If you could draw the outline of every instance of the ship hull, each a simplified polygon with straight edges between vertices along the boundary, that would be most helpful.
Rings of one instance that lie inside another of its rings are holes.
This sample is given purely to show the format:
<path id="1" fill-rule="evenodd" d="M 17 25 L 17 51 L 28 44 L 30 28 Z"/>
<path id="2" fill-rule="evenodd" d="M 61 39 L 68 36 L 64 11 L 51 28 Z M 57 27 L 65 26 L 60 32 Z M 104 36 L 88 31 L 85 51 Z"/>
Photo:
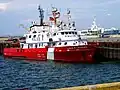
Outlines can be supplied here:
<path id="1" fill-rule="evenodd" d="M 75 62 L 86 63 L 92 63 L 96 62 L 94 58 L 95 53 L 96 51 L 96 47 L 92 45 L 88 45 L 84 46 L 75 46 L 59 47 L 43 48 L 34 48 L 30 49 L 32 48 L 27 49 L 13 48 L 5 48 L 4 51 L 4 57 L 7 58 L 23 59 L 25 60 L 28 59 L 33 61 L 37 60 L 42 61 L 52 60 L 55 61 L 68 62 L 72 63 L 71 62 L 77 63 Z M 50 48 L 51 50 L 51 51 L 49 50 Z"/>
<path id="2" fill-rule="evenodd" d="M 96 48 L 89 47 L 85 46 L 77 46 L 75 47 L 57 47 L 55 48 L 54 59 L 56 61 L 70 62 L 74 62 L 89 63 L 94 63 L 95 61 L 94 57 L 96 49 Z"/>
<path id="3" fill-rule="evenodd" d="M 47 57 L 47 48 L 34 48 L 28 49 L 14 48 L 4 48 L 4 56 L 5 58 L 9 58 L 22 59 L 27 59 L 35 61 L 34 60 L 46 61 L 47 59 L 46 55 Z"/>

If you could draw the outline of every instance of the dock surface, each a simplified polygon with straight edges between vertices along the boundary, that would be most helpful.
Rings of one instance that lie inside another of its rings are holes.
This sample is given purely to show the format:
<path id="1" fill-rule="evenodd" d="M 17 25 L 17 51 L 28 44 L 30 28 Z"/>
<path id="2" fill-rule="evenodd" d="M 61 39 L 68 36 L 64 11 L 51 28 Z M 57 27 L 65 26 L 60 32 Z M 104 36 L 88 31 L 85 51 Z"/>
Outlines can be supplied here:
<path id="1" fill-rule="evenodd" d="M 55 89 L 52 90 L 120 90 L 120 82 L 116 82 L 112 83 L 106 83 L 102 84 L 90 85 L 82 86 L 72 87 L 67 88 Z"/>
<path id="2" fill-rule="evenodd" d="M 87 39 L 89 43 L 90 42 L 120 42 L 120 37 L 111 37 L 109 38 L 91 38 Z"/>

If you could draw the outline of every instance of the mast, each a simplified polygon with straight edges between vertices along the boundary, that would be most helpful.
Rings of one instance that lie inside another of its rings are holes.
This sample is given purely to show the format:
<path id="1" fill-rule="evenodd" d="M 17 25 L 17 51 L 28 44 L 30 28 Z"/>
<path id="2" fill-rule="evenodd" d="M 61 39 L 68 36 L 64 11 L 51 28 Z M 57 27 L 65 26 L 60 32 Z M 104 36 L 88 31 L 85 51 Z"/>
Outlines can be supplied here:
<path id="1" fill-rule="evenodd" d="M 67 13 L 68 21 L 72 20 L 71 19 L 71 14 L 70 9 L 67 9 Z"/>
<path id="2" fill-rule="evenodd" d="M 53 22 L 54 21 L 55 26 L 57 22 L 57 20 L 60 16 L 60 13 L 56 7 L 52 7 L 52 13 L 53 17 L 51 18 Z"/>
<path id="3" fill-rule="evenodd" d="M 91 28 L 91 30 L 97 29 L 96 18 L 96 16 L 94 16 Z"/>
<path id="4" fill-rule="evenodd" d="M 40 21 L 40 25 L 43 25 L 44 14 L 44 10 L 40 7 L 40 4 L 38 8 L 40 15 L 39 14 Z"/>

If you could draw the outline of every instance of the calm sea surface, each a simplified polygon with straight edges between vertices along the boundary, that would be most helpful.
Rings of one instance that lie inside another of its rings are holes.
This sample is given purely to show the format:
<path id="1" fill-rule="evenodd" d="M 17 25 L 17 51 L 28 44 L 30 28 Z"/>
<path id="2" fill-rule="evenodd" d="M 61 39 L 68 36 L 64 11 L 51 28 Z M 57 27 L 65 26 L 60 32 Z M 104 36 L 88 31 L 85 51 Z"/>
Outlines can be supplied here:
<path id="1" fill-rule="evenodd" d="M 120 81 L 120 63 L 110 64 L 76 64 L 60 63 L 56 63 L 51 61 L 43 62 L 32 62 L 24 60 L 4 60 L 1 56 L 0 59 L 0 90 L 14 90 L 28 88 L 28 90 L 45 90 L 58 88 L 74 86 L 77 86 L 89 84 L 103 83 L 108 82 L 113 82 Z"/>

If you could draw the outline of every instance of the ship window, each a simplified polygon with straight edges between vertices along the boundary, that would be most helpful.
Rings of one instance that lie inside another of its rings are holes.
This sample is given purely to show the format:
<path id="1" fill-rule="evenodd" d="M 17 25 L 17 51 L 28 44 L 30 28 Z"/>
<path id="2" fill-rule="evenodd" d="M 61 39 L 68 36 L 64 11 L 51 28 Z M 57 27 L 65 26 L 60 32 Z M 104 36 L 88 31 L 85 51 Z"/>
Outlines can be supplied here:
<path id="1" fill-rule="evenodd" d="M 67 42 L 65 42 L 64 45 L 67 45 Z"/>
<path id="2" fill-rule="evenodd" d="M 35 44 L 35 48 L 37 48 L 37 44 Z"/>
<path id="3" fill-rule="evenodd" d="M 64 35 L 64 32 L 61 32 L 62 35 Z"/>
<path id="4" fill-rule="evenodd" d="M 77 32 L 74 33 L 77 34 Z"/>
<path id="5" fill-rule="evenodd" d="M 57 34 L 55 33 L 52 35 L 55 36 Z"/>
<path id="6" fill-rule="evenodd" d="M 36 36 L 37 35 L 32 36 L 35 38 Z"/>
<path id="7" fill-rule="evenodd" d="M 35 31 L 33 31 L 33 33 L 38 33 Z"/>
<path id="8" fill-rule="evenodd" d="M 74 34 L 74 32 L 71 33 Z"/>
<path id="9" fill-rule="evenodd" d="M 29 35 L 29 38 L 31 38 L 31 35 Z"/>
<path id="10" fill-rule="evenodd" d="M 41 46 L 40 42 L 39 44 L 39 48 Z"/>
<path id="11" fill-rule="evenodd" d="M 49 37 L 49 33 L 47 33 L 47 37 Z"/>
<path id="12" fill-rule="evenodd" d="M 21 47 L 22 49 L 24 45 L 22 43 Z"/>
<path id="13" fill-rule="evenodd" d="M 56 43 L 54 41 L 53 45 L 54 47 Z"/>
<path id="14" fill-rule="evenodd" d="M 65 32 L 65 34 L 68 34 L 68 32 Z"/>
<path id="15" fill-rule="evenodd" d="M 30 48 L 30 45 L 28 43 L 28 48 Z"/>
<path id="16" fill-rule="evenodd" d="M 31 49 L 33 46 L 33 44 L 30 44 Z"/>
<path id="17" fill-rule="evenodd" d="M 71 32 L 68 33 L 71 34 Z"/>
<path id="18" fill-rule="evenodd" d="M 86 32 L 80 32 L 83 33 L 88 33 Z"/>

